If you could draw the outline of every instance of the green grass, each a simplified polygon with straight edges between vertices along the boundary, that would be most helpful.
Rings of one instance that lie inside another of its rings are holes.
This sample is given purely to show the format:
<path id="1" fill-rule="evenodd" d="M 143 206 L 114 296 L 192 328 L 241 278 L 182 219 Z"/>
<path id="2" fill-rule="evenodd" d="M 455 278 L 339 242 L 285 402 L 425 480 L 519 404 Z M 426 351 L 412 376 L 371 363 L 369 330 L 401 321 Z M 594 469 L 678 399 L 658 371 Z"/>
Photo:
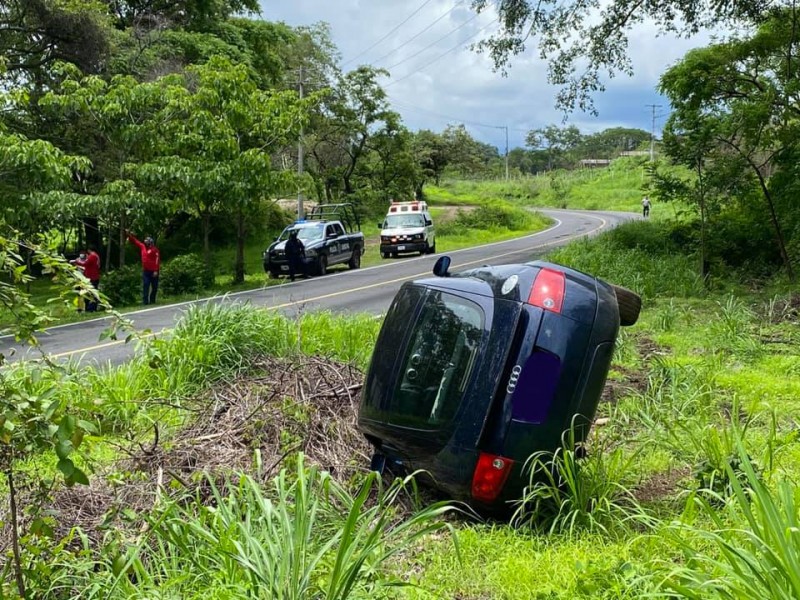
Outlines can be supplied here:
<path id="1" fill-rule="evenodd" d="M 794 288 L 776 280 L 760 291 L 733 281 L 703 283 L 696 275 L 696 260 L 671 242 L 666 229 L 656 222 L 629 224 L 595 240 L 577 243 L 553 253 L 549 258 L 641 292 L 644 302 L 640 322 L 620 333 L 607 388 L 616 390 L 599 409 L 607 424 L 593 428 L 586 460 L 570 454 L 555 462 L 539 457 L 563 481 L 531 492 L 545 511 L 528 513 L 516 526 L 452 519 L 457 537 L 436 533 L 405 546 L 388 541 L 370 557 L 398 548 L 391 564 L 365 563 L 354 584 L 361 597 L 512 599 L 635 598 L 674 593 L 681 597 L 787 598 L 797 596 L 798 512 L 800 501 L 795 483 L 800 476 L 800 441 L 796 424 L 800 418 L 800 342 L 797 311 L 791 308 Z M 63 384 L 47 379 L 34 383 L 44 388 L 59 386 L 65 401 L 79 393 L 101 398 L 97 417 L 106 421 L 105 436 L 93 441 L 99 463 L 114 459 L 109 447 L 126 428 L 146 430 L 155 420 L 174 430 L 186 417 L 179 408 L 186 398 L 247 368 L 249 358 L 264 353 L 286 356 L 297 353 L 325 355 L 366 367 L 380 322 L 374 318 L 308 314 L 298 324 L 265 311 L 243 308 L 193 310 L 171 339 L 157 341 L 134 363 L 112 371 L 74 376 Z M 240 589 L 251 589 L 276 559 L 271 544 L 291 532 L 285 518 L 273 537 L 261 501 L 291 511 L 298 496 L 284 496 L 274 480 L 264 489 L 238 491 L 233 484 L 210 505 L 231 509 L 231 518 L 220 525 L 220 512 L 189 502 L 157 506 L 150 519 L 164 515 L 170 526 L 162 539 L 139 540 L 126 559 L 142 587 L 141 598 L 159 588 L 165 596 L 237 598 Z M 57 576 L 46 579 L 47 586 L 79 581 L 84 591 L 107 592 L 114 557 L 88 542 L 84 555 L 62 556 Z M 327 540 L 341 535 L 351 504 L 344 498 L 328 507 L 317 538 L 307 537 L 312 556 Z M 333 547 L 313 570 L 318 597 L 342 597 L 327 593 L 336 564 Z M 399 579 L 419 586 L 394 590 L 383 585 Z M 26 474 L 46 477 L 46 468 L 37 462 Z M 137 593 L 126 579 L 114 593 Z M 346 491 L 352 500 L 361 491 L 356 480 Z M 308 501 L 321 503 L 331 498 L 323 493 Z M 383 517 L 371 512 L 369 523 Z"/>

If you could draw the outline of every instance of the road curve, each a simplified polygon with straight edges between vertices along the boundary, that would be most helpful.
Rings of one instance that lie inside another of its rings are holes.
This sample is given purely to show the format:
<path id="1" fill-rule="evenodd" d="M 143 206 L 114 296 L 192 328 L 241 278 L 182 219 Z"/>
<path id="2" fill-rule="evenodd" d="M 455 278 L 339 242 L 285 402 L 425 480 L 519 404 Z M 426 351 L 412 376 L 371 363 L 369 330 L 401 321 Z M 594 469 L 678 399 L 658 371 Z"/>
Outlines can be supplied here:
<path id="1" fill-rule="evenodd" d="M 148 335 L 158 335 L 172 328 L 183 313 L 192 305 L 208 303 L 244 303 L 292 316 L 308 311 L 327 310 L 338 312 L 365 312 L 377 315 L 385 311 L 403 282 L 431 274 L 437 254 L 386 260 L 381 265 L 355 270 L 333 270 L 326 276 L 176 304 L 151 307 L 125 314 L 139 331 L 149 330 Z M 632 213 L 563 210 L 539 210 L 554 220 L 554 224 L 544 231 L 511 240 L 448 252 L 452 259 L 451 272 L 486 264 L 504 264 L 534 260 L 553 248 L 581 238 L 592 236 L 638 216 Z M 97 363 L 122 363 L 135 351 L 134 345 L 116 341 L 100 341 L 101 333 L 110 325 L 110 317 L 52 327 L 39 335 L 41 348 L 53 358 L 63 360 L 71 359 L 88 360 Z M 0 338 L 0 352 L 10 361 L 39 357 L 39 353 L 15 343 L 9 335 Z"/>

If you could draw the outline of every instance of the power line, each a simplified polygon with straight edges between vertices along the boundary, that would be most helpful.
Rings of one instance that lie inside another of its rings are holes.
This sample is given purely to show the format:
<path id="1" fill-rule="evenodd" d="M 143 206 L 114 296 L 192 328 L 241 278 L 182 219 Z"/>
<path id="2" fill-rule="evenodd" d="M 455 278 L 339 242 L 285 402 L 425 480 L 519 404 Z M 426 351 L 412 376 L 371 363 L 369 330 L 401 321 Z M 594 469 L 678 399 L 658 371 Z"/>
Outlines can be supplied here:
<path id="1" fill-rule="evenodd" d="M 432 42 L 415 53 L 386 68 L 390 70 L 414 58 L 453 34 L 468 24 L 479 16 L 477 13 L 471 17 L 443 36 Z"/>
<path id="2" fill-rule="evenodd" d="M 362 56 L 377 46 L 389 37 L 423 9 L 428 4 L 433 0 L 425 0 L 418 8 L 386 34 L 370 46 L 358 54 L 354 56 L 349 60 L 342 64 L 342 67 L 353 62 L 358 58 Z"/>
<path id="3" fill-rule="evenodd" d="M 443 19 L 449 15 L 461 5 L 463 4 L 465 0 L 460 0 L 455 5 L 416 34 L 387 53 L 372 61 L 373 64 L 378 63 L 393 54 L 419 37 L 426 32 Z"/>
<path id="4" fill-rule="evenodd" d="M 396 84 L 429 67 L 443 58 L 450 53 L 454 51 L 462 48 L 464 43 L 475 37 L 494 24 L 498 20 L 496 19 L 491 22 L 455 46 L 446 51 L 430 61 L 425 65 L 416 70 L 409 73 L 400 79 L 394 80 L 386 84 L 384 87 L 389 87 Z"/>
<path id="5" fill-rule="evenodd" d="M 498 126 L 465 119 L 459 118 L 451 115 L 447 115 L 416 106 L 410 104 L 392 97 L 390 98 L 394 104 L 399 104 L 408 108 L 440 117 L 449 121 L 453 121 L 477 127 L 497 129 Z"/>

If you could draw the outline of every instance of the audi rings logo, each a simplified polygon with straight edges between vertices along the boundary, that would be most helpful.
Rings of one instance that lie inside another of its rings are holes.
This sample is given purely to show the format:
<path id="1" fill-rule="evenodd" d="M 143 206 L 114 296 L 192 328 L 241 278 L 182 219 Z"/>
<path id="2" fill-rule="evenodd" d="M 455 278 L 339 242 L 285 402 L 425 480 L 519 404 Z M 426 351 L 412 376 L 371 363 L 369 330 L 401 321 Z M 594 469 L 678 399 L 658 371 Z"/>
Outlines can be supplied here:
<path id="1" fill-rule="evenodd" d="M 506 390 L 508 394 L 512 394 L 514 391 L 519 380 L 520 375 L 522 369 L 520 365 L 515 365 L 512 370 L 509 379 Z"/>

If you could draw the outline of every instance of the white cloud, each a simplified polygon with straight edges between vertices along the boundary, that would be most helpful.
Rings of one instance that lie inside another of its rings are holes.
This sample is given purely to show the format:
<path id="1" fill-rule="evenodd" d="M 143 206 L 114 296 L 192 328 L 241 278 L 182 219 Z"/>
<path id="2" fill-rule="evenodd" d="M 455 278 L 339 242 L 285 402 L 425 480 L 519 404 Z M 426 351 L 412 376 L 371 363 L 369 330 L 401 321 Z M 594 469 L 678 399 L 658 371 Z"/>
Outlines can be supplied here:
<path id="1" fill-rule="evenodd" d="M 534 47 L 514 59 L 507 78 L 493 71 L 490 59 L 467 48 L 469 44 L 486 36 L 494 29 L 495 13 L 491 11 L 476 16 L 469 8 L 470 0 L 344 0 L 294 0 L 290 2 L 262 0 L 262 18 L 269 20 L 281 20 L 290 25 L 305 25 L 323 21 L 330 23 L 333 39 L 341 52 L 345 69 L 366 63 L 391 68 L 391 75 L 384 83 L 396 110 L 402 114 L 405 122 L 412 129 L 428 128 L 439 132 L 448 124 L 463 120 L 475 137 L 503 149 L 505 142 L 502 126 L 509 127 L 510 146 L 523 145 L 526 130 L 562 122 L 563 114 L 554 108 L 555 88 L 546 83 L 546 66 L 538 57 Z M 660 129 L 668 109 L 666 100 L 657 94 L 656 86 L 663 71 L 682 57 L 690 48 L 708 44 L 710 35 L 687 40 L 657 36 L 653 24 L 644 24 L 630 33 L 630 52 L 635 76 L 618 75 L 607 82 L 607 91 L 594 97 L 599 116 L 573 113 L 568 120 L 586 134 L 614 126 L 635 127 L 650 131 L 652 124 L 652 104 L 662 105 L 657 111 L 656 130 Z"/>

